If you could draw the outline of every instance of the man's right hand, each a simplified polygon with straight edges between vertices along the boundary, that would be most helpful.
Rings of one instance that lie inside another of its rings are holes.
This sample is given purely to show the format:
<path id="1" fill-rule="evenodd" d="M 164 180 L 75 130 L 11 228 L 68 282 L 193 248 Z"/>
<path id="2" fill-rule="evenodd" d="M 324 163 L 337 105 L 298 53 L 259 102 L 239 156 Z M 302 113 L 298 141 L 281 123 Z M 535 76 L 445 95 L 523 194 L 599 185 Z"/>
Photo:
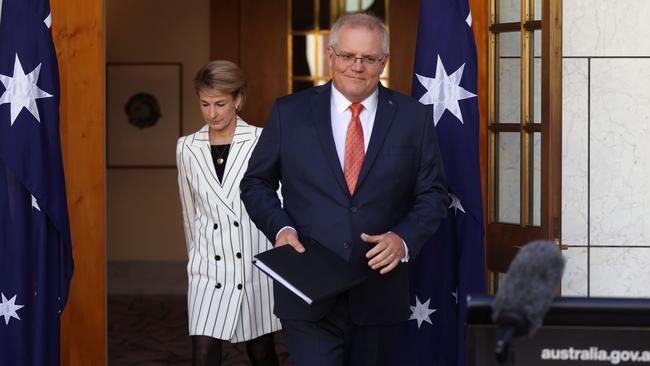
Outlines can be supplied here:
<path id="1" fill-rule="evenodd" d="M 277 234 L 275 243 L 275 247 L 286 245 L 291 245 L 296 251 L 300 253 L 304 253 L 305 249 L 298 239 L 298 236 L 296 230 L 290 227 L 285 227 Z"/>

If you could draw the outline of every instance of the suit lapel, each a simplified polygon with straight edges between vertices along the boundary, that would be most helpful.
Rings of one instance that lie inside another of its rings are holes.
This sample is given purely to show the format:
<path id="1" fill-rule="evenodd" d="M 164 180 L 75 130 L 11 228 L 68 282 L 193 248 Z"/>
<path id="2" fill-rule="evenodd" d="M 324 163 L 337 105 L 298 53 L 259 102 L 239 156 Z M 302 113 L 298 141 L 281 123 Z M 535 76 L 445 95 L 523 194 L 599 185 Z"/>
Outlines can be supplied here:
<path id="1" fill-rule="evenodd" d="M 391 100 L 390 91 L 379 84 L 378 103 L 374 123 L 369 143 L 357 183 L 357 188 L 355 191 L 359 189 L 377 157 L 380 151 L 394 118 L 397 107 L 396 103 Z"/>
<path id="2" fill-rule="evenodd" d="M 255 133 L 255 128 L 238 118 L 237 125 L 226 163 L 224 174 L 224 181 L 221 188 L 223 196 L 233 209 L 239 218 L 241 206 L 233 203 L 239 198 L 239 187 L 236 183 L 240 181 L 247 167 L 248 158 L 252 152 L 256 138 Z"/>
<path id="3" fill-rule="evenodd" d="M 320 143 L 329 166 L 335 176 L 340 187 L 348 196 L 349 193 L 340 164 L 334 141 L 331 123 L 331 81 L 327 84 L 316 89 L 316 93 L 312 98 L 312 108 L 314 115 L 314 121 Z"/>
<path id="4" fill-rule="evenodd" d="M 228 200 L 223 188 L 217 177 L 210 149 L 210 144 L 208 130 L 208 126 L 206 125 L 194 134 L 193 139 L 189 146 L 191 152 L 197 164 L 199 174 L 205 181 L 206 190 L 209 195 L 215 197 L 220 203 L 222 207 L 226 208 L 226 213 L 236 219 L 237 217 L 233 207 L 232 201 Z M 225 166 L 227 171 L 230 158 L 230 155 Z"/>

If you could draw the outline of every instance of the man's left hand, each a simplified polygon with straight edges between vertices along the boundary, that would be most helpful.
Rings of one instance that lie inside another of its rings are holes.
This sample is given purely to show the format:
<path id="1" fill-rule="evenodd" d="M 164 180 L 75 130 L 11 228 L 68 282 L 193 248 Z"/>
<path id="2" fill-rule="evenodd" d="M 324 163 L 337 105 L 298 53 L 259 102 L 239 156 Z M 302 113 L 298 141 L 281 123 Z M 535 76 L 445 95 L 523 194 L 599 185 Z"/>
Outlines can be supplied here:
<path id="1" fill-rule="evenodd" d="M 380 273 L 385 274 L 394 269 L 405 255 L 404 243 L 401 237 L 390 231 L 386 233 L 378 235 L 369 235 L 365 233 L 361 233 L 361 239 L 370 244 L 375 246 L 366 253 L 366 257 L 370 259 L 368 263 L 373 270 L 381 268 Z"/>

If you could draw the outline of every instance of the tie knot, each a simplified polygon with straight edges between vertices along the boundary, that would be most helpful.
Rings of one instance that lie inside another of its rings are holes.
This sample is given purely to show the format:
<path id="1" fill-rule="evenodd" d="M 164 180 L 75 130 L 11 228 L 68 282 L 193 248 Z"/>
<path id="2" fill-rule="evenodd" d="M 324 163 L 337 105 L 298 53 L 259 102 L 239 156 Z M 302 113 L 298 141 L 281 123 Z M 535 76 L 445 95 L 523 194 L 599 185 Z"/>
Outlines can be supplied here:
<path id="1" fill-rule="evenodd" d="M 352 114 L 352 118 L 357 118 L 362 110 L 363 110 L 363 105 L 360 103 L 355 102 L 350 105 L 349 108 L 351 110 Z"/>

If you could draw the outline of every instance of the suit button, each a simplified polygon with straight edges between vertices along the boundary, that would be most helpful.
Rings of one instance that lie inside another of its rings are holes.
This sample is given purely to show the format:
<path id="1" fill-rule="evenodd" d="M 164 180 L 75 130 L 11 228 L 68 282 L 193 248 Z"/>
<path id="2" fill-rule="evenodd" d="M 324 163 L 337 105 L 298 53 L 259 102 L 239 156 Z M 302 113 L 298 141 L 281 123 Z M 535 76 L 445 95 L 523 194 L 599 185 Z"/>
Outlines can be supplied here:
<path id="1" fill-rule="evenodd" d="M 243 257 L 242 256 L 240 252 L 238 252 L 237 254 L 236 252 L 236 257 L 239 258 Z"/>
<path id="2" fill-rule="evenodd" d="M 343 247 L 346 249 L 348 249 L 350 246 L 349 241 L 348 243 L 347 241 L 343 243 Z"/>
<path id="3" fill-rule="evenodd" d="M 215 288 L 219 289 L 219 287 L 220 289 L 222 285 L 219 283 L 218 282 L 215 286 Z"/>
<path id="4" fill-rule="evenodd" d="M 218 228 L 218 224 L 215 223 L 213 227 L 214 230 L 217 230 Z"/>
<path id="5" fill-rule="evenodd" d="M 214 257 L 216 261 L 218 261 L 222 258 L 218 255 L 214 255 L 216 256 Z"/>
<path id="6" fill-rule="evenodd" d="M 243 288 L 242 284 L 238 284 L 237 287 L 238 290 L 241 290 Z"/>
<path id="7" fill-rule="evenodd" d="M 239 227 L 239 223 L 236 221 L 235 220 L 233 224 L 235 227 Z"/>
<path id="8" fill-rule="evenodd" d="M 355 206 L 352 206 L 351 208 L 350 206 L 350 210 L 352 213 L 356 213 L 358 210 L 359 209 Z"/>

